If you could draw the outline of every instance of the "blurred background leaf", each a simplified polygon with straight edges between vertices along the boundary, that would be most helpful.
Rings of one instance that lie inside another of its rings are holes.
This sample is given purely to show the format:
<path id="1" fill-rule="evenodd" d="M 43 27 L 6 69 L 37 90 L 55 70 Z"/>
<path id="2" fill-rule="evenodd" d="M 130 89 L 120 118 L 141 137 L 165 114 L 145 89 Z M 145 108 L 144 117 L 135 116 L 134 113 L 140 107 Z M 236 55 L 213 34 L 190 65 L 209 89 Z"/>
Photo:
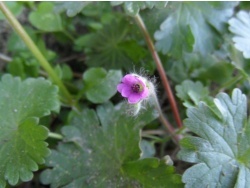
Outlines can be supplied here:
<path id="1" fill-rule="evenodd" d="M 60 15 L 53 12 L 54 6 L 54 4 L 49 2 L 43 2 L 39 4 L 36 11 L 30 13 L 29 15 L 29 19 L 30 23 L 38 29 L 44 31 L 50 32 L 61 31 L 63 30 L 62 21 Z"/>
<path id="2" fill-rule="evenodd" d="M 87 99 L 94 103 L 103 103 L 109 100 L 117 91 L 116 87 L 121 80 L 122 76 L 122 75 L 121 71 L 117 70 L 111 70 L 107 72 L 105 69 L 101 68 L 89 68 L 83 75 L 83 80 L 85 84 L 85 90 Z"/>
<path id="3" fill-rule="evenodd" d="M 67 15 L 67 16 L 72 17 L 76 16 L 79 13 L 90 3 L 92 2 L 56 2 L 55 5 L 54 9 L 56 13 L 61 13 L 65 11 Z"/>
<path id="4" fill-rule="evenodd" d="M 147 8 L 152 9 L 153 7 L 160 8 L 164 8 L 166 7 L 168 2 L 166 1 L 157 2 L 155 1 L 143 1 L 139 2 L 129 1 L 113 1 L 112 0 L 111 5 L 116 6 L 116 5 L 120 5 L 122 4 L 124 8 L 126 13 L 129 15 L 134 16 L 139 13 L 139 11 Z"/>
<path id="5" fill-rule="evenodd" d="M 235 35 L 233 38 L 234 43 L 235 41 L 235 46 L 238 50 L 242 51 L 245 58 L 250 58 L 250 45 L 249 47 L 250 41 L 250 13 L 243 11 L 239 11 L 241 12 L 237 13 L 236 17 L 230 19 L 228 23 L 229 23 L 230 27 L 229 28 L 231 32 Z"/>
<path id="6" fill-rule="evenodd" d="M 167 6 L 171 7 L 170 11 L 173 12 L 167 18 L 160 26 L 160 30 L 155 32 L 156 48 L 164 54 L 168 53 L 175 57 L 180 57 L 183 52 L 198 52 L 204 55 L 213 52 L 218 46 L 221 42 L 220 34 L 226 29 L 226 24 L 228 20 L 233 14 L 233 10 L 237 3 L 216 2 L 218 3 L 210 2 L 173 2 Z"/>

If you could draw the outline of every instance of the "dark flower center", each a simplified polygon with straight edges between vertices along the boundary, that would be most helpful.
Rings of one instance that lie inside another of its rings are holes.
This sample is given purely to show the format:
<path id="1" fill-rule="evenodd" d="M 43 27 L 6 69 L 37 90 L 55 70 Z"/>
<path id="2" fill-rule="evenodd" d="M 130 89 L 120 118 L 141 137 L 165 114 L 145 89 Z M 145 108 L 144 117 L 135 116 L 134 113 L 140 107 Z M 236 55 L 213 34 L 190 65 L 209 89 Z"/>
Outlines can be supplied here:
<path id="1" fill-rule="evenodd" d="M 138 93 L 142 91 L 142 86 L 139 84 L 133 84 L 131 87 L 132 91 L 136 93 Z"/>

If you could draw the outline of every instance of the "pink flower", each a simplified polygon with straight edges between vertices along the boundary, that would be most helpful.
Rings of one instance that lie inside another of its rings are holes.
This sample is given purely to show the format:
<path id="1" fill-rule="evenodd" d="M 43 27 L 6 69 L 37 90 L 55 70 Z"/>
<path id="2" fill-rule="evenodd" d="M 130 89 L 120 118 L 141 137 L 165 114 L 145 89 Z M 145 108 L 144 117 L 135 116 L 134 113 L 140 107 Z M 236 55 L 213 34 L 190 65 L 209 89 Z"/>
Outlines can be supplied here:
<path id="1" fill-rule="evenodd" d="M 121 94 L 123 97 L 128 98 L 128 102 L 131 104 L 133 104 L 137 103 L 143 99 L 147 98 L 149 94 L 149 90 L 145 82 L 146 82 L 145 78 L 138 76 L 140 75 L 132 74 L 127 74 L 122 78 L 122 82 L 121 83 L 117 85 L 117 89 Z"/>

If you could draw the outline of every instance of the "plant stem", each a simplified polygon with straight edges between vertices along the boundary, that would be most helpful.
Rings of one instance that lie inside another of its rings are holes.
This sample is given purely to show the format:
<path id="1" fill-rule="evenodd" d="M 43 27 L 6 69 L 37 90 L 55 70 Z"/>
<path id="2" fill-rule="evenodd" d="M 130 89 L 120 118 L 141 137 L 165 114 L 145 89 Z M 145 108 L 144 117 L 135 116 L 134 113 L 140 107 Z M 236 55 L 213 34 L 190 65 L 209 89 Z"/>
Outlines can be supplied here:
<path id="1" fill-rule="evenodd" d="M 162 112 L 161 107 L 160 107 L 158 99 L 155 92 L 153 94 L 153 100 L 155 101 L 153 101 L 159 113 L 159 117 L 161 121 L 166 128 L 170 134 L 170 135 L 173 139 L 173 140 L 177 145 L 180 139 L 180 137 L 176 134 L 175 130 L 164 116 Z M 153 87 L 152 85 L 151 87 Z"/>
<path id="2" fill-rule="evenodd" d="M 0 1 L 0 9 L 6 17 L 10 24 L 18 34 L 25 43 L 36 58 L 40 64 L 48 74 L 55 84 L 57 84 L 60 89 L 61 92 L 66 99 L 68 104 L 71 105 L 75 104 L 73 98 L 66 88 L 61 80 L 57 75 L 49 63 L 46 59 L 32 40 L 29 36 L 15 17 L 9 10 L 2 1 L 1 3 Z"/>
<path id="3" fill-rule="evenodd" d="M 12 61 L 12 58 L 7 56 L 4 54 L 0 53 L 0 60 L 1 60 L 8 63 Z"/>
<path id="4" fill-rule="evenodd" d="M 144 130 L 143 129 L 142 134 L 155 135 L 165 135 L 166 133 L 166 131 L 162 130 Z"/>
<path id="5" fill-rule="evenodd" d="M 156 65 L 165 90 L 169 99 L 170 104 L 173 112 L 174 113 L 174 117 L 179 128 L 183 127 L 182 126 L 182 122 L 179 113 L 177 105 L 174 97 L 168 80 L 163 67 L 160 59 L 158 54 L 155 49 L 155 47 L 150 36 L 146 27 L 142 19 L 138 13 L 135 17 L 134 16 L 136 22 L 140 28 L 143 33 L 144 36 L 148 47 L 150 51 Z"/>
<path id="6" fill-rule="evenodd" d="M 62 140 L 63 138 L 63 136 L 61 134 L 49 132 L 48 137 L 56 139 L 58 139 Z"/>

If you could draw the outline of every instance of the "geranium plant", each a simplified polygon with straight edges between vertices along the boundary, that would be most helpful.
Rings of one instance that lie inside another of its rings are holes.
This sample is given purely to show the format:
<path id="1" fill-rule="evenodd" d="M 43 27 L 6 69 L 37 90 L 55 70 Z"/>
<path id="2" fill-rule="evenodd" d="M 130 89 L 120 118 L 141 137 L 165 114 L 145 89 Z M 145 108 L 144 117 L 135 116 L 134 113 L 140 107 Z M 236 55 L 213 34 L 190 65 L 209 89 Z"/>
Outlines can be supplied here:
<path id="1" fill-rule="evenodd" d="M 250 61 L 250 7 L 248 2 L 157 2 L 146 1 L 81 2 L 0 2 L 0 121 L 0 188 L 4 187 L 99 188 L 135 187 L 156 188 L 204 188 L 208 187 L 239 188 L 246 188 L 250 186 L 250 128 L 247 110 L 250 91 L 249 83 Z"/>

